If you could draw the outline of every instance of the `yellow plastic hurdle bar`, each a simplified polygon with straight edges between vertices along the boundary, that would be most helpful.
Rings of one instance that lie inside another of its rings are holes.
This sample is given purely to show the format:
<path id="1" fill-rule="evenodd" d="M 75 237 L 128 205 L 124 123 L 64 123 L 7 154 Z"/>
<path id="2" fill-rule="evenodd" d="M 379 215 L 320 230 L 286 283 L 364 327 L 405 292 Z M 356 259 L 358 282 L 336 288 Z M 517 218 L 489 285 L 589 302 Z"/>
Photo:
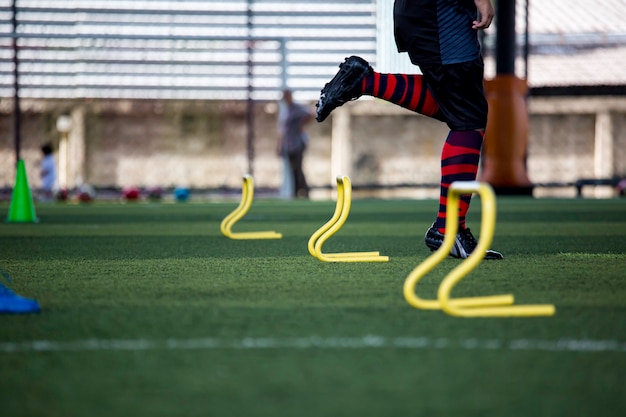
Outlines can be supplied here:
<path id="1" fill-rule="evenodd" d="M 308 249 L 310 254 L 322 261 L 329 262 L 388 262 L 389 256 L 381 256 L 378 251 L 364 252 L 324 253 L 322 250 L 323 244 L 343 226 L 347 219 L 351 208 L 352 193 L 351 180 L 346 176 L 338 176 L 336 180 L 337 184 L 337 201 L 334 213 L 330 220 L 326 223 L 314 233 L 313 233 L 308 242 Z"/>
<path id="2" fill-rule="evenodd" d="M 493 189 L 488 184 L 475 181 L 459 181 L 451 184 L 448 191 L 446 230 L 443 244 L 440 248 L 411 272 L 406 279 L 403 290 L 405 298 L 411 306 L 421 309 L 440 309 L 452 316 L 469 317 L 512 317 L 551 316 L 555 314 L 555 307 L 551 305 L 531 305 L 513 306 L 514 300 L 513 295 L 503 295 L 463 298 L 451 298 L 450 294 L 453 288 L 481 262 L 492 241 L 495 227 L 496 213 L 496 204 Z M 478 193 L 481 199 L 482 215 L 479 240 L 473 253 L 446 276 L 439 286 L 437 300 L 422 299 L 416 295 L 415 288 L 418 282 L 422 278 L 444 259 L 448 256 L 453 245 L 458 229 L 458 211 L 460 195 Z"/>
<path id="3" fill-rule="evenodd" d="M 274 231 L 242 232 L 237 233 L 231 231 L 234 224 L 246 215 L 250 208 L 254 197 L 254 182 L 252 176 L 247 173 L 243 178 L 242 197 L 240 203 L 236 209 L 223 219 L 220 226 L 220 229 L 223 235 L 229 238 L 242 240 L 263 239 L 278 239 L 282 238 L 282 234 Z"/>

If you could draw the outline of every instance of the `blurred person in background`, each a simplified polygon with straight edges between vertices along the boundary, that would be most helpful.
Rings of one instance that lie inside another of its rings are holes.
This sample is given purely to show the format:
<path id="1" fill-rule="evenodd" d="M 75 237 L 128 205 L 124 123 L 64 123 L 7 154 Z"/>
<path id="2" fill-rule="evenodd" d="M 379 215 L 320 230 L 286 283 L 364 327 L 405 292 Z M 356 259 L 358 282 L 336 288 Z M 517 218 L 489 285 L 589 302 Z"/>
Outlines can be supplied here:
<path id="1" fill-rule="evenodd" d="M 285 158 L 288 162 L 288 171 L 284 174 L 289 176 L 292 187 L 292 197 L 308 198 L 309 194 L 309 188 L 303 170 L 303 162 L 304 156 L 308 142 L 308 136 L 305 131 L 305 126 L 313 119 L 313 114 L 303 105 L 296 103 L 293 98 L 293 94 L 291 90 L 287 89 L 283 91 L 280 109 L 279 118 L 279 140 L 278 149 L 279 155 Z"/>
<path id="2" fill-rule="evenodd" d="M 41 146 L 42 158 L 40 165 L 41 193 L 39 198 L 43 201 L 49 201 L 53 199 L 56 186 L 57 175 L 56 174 L 56 163 L 54 158 L 52 145 L 49 142 Z"/>

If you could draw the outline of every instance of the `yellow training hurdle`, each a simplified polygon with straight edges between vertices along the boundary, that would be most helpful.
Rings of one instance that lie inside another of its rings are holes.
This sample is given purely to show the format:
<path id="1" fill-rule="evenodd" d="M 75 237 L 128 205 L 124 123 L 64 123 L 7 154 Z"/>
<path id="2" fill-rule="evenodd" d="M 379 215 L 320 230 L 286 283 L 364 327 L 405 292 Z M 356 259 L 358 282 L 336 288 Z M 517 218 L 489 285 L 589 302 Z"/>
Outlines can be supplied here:
<path id="1" fill-rule="evenodd" d="M 315 232 L 310 238 L 308 242 L 308 249 L 310 254 L 322 261 L 329 262 L 388 262 L 389 256 L 381 256 L 378 251 L 372 252 L 355 252 L 333 253 L 323 253 L 322 248 L 323 244 L 342 227 L 348 218 L 351 206 L 352 190 L 350 179 L 346 176 L 340 176 L 336 178 L 337 184 L 337 201 L 334 213 L 330 220 Z"/>
<path id="2" fill-rule="evenodd" d="M 247 240 L 258 239 L 278 239 L 282 238 L 282 234 L 274 231 L 242 232 L 237 233 L 231 231 L 234 224 L 246 215 L 250 208 L 254 197 L 254 182 L 252 176 L 247 174 L 243 178 L 242 197 L 240 203 L 236 209 L 223 219 L 220 226 L 220 229 L 223 235 L 231 239 Z"/>
<path id="3" fill-rule="evenodd" d="M 447 208 L 446 232 L 442 246 L 413 270 L 408 276 L 404 284 L 403 291 L 405 299 L 411 306 L 421 309 L 440 309 L 450 315 L 465 317 L 511 317 L 550 316 L 555 314 L 555 307 L 551 305 L 531 305 L 513 306 L 514 300 L 513 295 L 503 295 L 463 298 L 451 298 L 450 294 L 453 288 L 481 262 L 492 241 L 495 227 L 496 213 L 496 204 L 493 189 L 488 184 L 475 181 L 459 181 L 451 184 L 448 191 Z M 416 295 L 415 288 L 420 279 L 421 279 L 445 258 L 449 255 L 458 230 L 458 211 L 460 195 L 469 194 L 477 192 L 481 198 L 482 214 L 480 234 L 477 246 L 471 255 L 455 268 L 444 278 L 439 287 L 436 300 L 422 299 Z"/>

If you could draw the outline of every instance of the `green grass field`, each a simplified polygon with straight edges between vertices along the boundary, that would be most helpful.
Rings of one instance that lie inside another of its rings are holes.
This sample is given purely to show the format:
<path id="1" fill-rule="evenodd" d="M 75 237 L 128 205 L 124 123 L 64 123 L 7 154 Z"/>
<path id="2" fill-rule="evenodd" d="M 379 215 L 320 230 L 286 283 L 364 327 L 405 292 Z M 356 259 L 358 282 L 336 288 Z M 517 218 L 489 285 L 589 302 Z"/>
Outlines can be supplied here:
<path id="1" fill-rule="evenodd" d="M 326 252 L 377 250 L 390 257 L 389 263 L 323 263 L 308 254 L 306 241 L 333 213 L 335 202 L 256 200 L 247 216 L 234 226 L 235 231 L 277 230 L 285 236 L 279 240 L 238 241 L 221 236 L 219 222 L 237 206 L 238 201 L 74 205 L 57 204 L 37 205 L 38 224 L 0 224 L 0 271 L 13 279 L 5 284 L 19 294 L 39 300 L 43 312 L 32 315 L 0 315 L 0 416 L 286 416 L 622 416 L 626 414 L 626 200 L 561 200 L 500 197 L 493 248 L 504 253 L 504 261 L 483 262 L 454 289 L 454 296 L 514 293 L 517 304 L 554 303 L 556 316 L 528 318 L 456 318 L 439 311 L 418 311 L 406 303 L 401 290 L 408 273 L 429 255 L 422 236 L 432 220 L 437 201 L 354 200 L 347 224 L 323 246 Z M 449 257 L 417 286 L 421 297 L 433 298 L 441 280 L 459 261 Z M 480 204 L 476 199 L 468 223 L 476 233 L 480 228 Z M 0 210 L 6 216 L 8 204 L 2 203 Z"/>

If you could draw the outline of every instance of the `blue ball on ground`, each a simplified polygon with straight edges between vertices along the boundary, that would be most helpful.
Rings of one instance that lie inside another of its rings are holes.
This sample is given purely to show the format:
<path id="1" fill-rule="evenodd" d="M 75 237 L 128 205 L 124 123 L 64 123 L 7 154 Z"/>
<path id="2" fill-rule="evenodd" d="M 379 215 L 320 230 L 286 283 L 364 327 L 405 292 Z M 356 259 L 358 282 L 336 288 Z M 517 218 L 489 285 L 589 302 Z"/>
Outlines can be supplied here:
<path id="1" fill-rule="evenodd" d="M 176 200 L 180 202 L 184 202 L 188 200 L 190 196 L 190 192 L 189 188 L 183 187 L 177 187 L 174 191 L 174 196 Z"/>

